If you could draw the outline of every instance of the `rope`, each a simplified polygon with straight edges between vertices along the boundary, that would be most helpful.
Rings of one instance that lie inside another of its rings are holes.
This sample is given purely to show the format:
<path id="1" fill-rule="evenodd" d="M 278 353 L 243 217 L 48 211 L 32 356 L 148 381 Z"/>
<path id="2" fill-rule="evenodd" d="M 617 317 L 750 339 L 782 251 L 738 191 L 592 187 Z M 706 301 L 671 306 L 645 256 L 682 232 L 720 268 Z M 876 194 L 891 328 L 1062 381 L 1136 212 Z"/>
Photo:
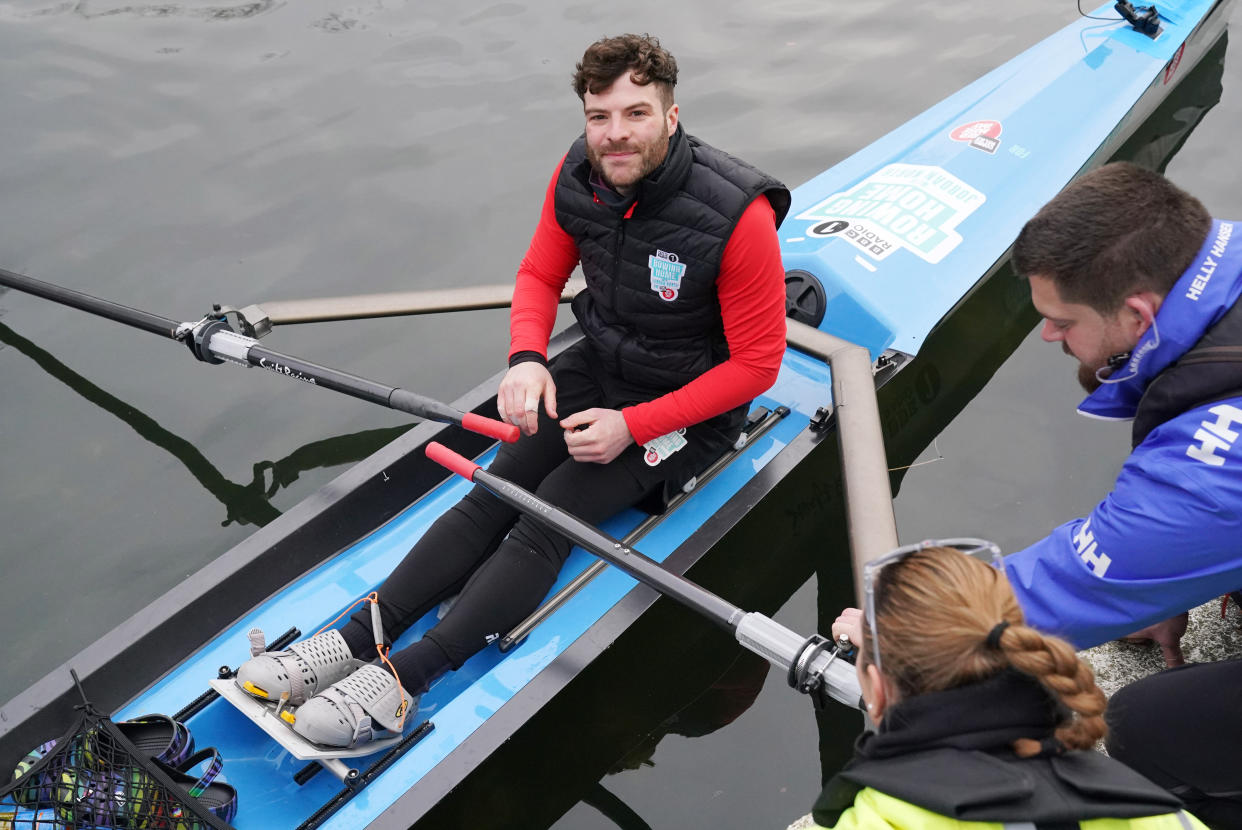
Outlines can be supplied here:
<path id="1" fill-rule="evenodd" d="M 385 646 L 382 642 L 376 642 L 375 646 L 380 660 L 388 669 L 398 684 L 398 689 L 401 699 L 399 730 L 404 728 L 406 714 L 408 713 L 408 702 L 404 692 L 404 687 L 394 666 L 389 659 L 390 648 Z M 373 591 L 365 596 L 356 600 L 336 617 L 314 634 L 317 635 L 327 630 L 361 603 L 372 603 L 378 608 L 378 591 Z"/>

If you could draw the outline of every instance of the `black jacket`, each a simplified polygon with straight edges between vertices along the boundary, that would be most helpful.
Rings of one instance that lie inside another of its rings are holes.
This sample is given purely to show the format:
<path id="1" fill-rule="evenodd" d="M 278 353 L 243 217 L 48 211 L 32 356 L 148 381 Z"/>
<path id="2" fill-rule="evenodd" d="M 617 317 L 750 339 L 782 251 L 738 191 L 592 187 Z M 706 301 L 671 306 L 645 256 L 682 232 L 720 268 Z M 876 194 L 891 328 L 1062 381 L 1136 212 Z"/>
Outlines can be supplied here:
<path id="1" fill-rule="evenodd" d="M 1011 669 L 981 682 L 902 701 L 885 714 L 878 732 L 864 733 L 849 764 L 828 782 L 815 804 L 812 816 L 821 826 L 832 827 L 862 789 L 868 787 L 939 814 L 964 821 L 1032 822 L 1038 827 L 1065 824 L 1098 817 L 1127 818 L 1174 813 L 1182 806 L 1177 798 L 1116 761 L 1094 751 L 1074 751 L 1020 760 L 1010 747 L 1019 736 L 1041 740 L 1051 736 L 1059 720 L 1057 703 L 1037 680 Z"/>
<path id="2" fill-rule="evenodd" d="M 1242 302 L 1238 302 L 1189 350 L 1152 380 L 1140 400 L 1132 428 L 1132 444 L 1137 447 L 1152 429 L 1182 413 L 1205 404 L 1242 395 Z"/>

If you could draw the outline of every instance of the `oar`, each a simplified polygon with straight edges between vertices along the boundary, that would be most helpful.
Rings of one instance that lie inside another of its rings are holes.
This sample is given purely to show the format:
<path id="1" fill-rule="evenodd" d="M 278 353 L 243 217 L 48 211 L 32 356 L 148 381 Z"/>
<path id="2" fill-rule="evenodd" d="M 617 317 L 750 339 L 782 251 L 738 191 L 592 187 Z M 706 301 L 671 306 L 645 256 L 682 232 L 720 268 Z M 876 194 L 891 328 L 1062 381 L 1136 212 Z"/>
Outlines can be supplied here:
<path id="1" fill-rule="evenodd" d="M 679 575 L 585 522 L 539 498 L 523 488 L 490 472 L 437 442 L 430 442 L 426 449 L 427 456 L 456 474 L 483 486 L 503 501 L 550 527 L 583 548 L 664 595 L 676 600 L 732 632 L 742 646 L 768 660 L 773 666 L 786 671 L 791 686 L 812 696 L 818 706 L 830 698 L 854 707 L 859 707 L 861 692 L 853 666 L 836 658 L 837 653 L 830 643 L 818 635 L 803 637 L 758 612 L 747 612 Z"/>
<path id="2" fill-rule="evenodd" d="M 430 398 L 265 348 L 254 339 L 235 332 L 220 314 L 209 315 L 196 323 L 182 323 L 73 290 L 41 281 L 0 268 L 0 284 L 175 340 L 184 341 L 199 360 L 218 364 L 227 360 L 245 366 L 256 366 L 313 385 L 319 386 L 430 420 L 457 425 L 474 432 L 508 442 L 517 441 L 520 432 L 516 426 L 457 409 Z"/>
<path id="3" fill-rule="evenodd" d="M 511 305 L 514 287 L 511 282 L 506 284 L 463 286 L 454 288 L 284 300 L 265 301 L 240 308 L 220 306 L 221 313 L 235 315 L 242 333 L 259 338 L 266 336 L 274 326 L 317 322 L 503 308 Z M 574 277 L 563 287 L 559 301 L 566 304 L 585 287 L 585 281 Z"/>

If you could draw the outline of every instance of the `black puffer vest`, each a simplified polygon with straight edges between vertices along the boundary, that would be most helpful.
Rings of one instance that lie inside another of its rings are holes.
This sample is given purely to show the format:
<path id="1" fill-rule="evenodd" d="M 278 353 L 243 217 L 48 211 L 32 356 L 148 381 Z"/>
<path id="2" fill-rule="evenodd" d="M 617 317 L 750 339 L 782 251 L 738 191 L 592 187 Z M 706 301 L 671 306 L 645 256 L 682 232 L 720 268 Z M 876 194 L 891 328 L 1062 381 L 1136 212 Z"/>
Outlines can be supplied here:
<path id="1" fill-rule="evenodd" d="M 1137 447 L 1153 429 L 1180 414 L 1201 405 L 1242 395 L 1242 302 L 1238 302 L 1190 349 L 1149 383 L 1139 403 L 1132 428 L 1132 445 Z"/>
<path id="2" fill-rule="evenodd" d="M 739 160 L 688 135 L 678 126 L 663 164 L 637 185 L 632 209 L 627 214 L 598 201 L 589 182 L 591 171 L 583 136 L 569 150 L 554 191 L 557 223 L 576 241 L 587 288 L 574 299 L 573 310 L 589 342 L 609 373 L 656 396 L 679 388 L 729 357 L 715 284 L 726 243 L 744 210 L 760 193 L 769 196 L 779 225 L 788 209 L 791 195 L 781 183 Z"/>

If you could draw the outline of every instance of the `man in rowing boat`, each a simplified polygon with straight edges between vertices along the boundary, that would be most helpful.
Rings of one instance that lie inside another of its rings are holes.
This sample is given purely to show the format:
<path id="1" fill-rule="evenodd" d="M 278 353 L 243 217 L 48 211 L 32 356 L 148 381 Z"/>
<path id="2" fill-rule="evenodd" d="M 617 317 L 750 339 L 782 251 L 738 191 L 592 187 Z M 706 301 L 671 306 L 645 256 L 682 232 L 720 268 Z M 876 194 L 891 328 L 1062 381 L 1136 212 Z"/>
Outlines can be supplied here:
<path id="1" fill-rule="evenodd" d="M 791 202 L 787 189 L 773 178 L 685 133 L 673 98 L 677 62 L 652 36 L 625 35 L 600 40 L 587 49 L 572 81 L 585 109 L 585 133 L 572 144 L 549 183 L 535 235 L 518 271 L 511 316 L 510 368 L 498 387 L 499 417 L 521 427 L 523 438 L 502 447 L 490 470 L 593 524 L 651 495 L 681 486 L 738 440 L 750 401 L 775 381 L 786 344 L 784 276 L 776 230 Z M 297 705 L 292 728 L 315 743 L 347 747 L 370 739 L 372 723 L 399 730 L 407 704 L 405 689 L 416 695 L 527 617 L 547 594 L 572 547 L 568 541 L 477 487 L 431 526 L 377 592 L 384 635 L 375 635 L 369 610 L 362 608 L 342 629 L 326 631 L 281 653 L 262 652 L 240 667 L 237 681 L 252 695 Z M 547 350 L 561 291 L 578 263 L 588 284 L 572 305 L 585 337 L 549 364 Z M 377 639 L 396 637 L 438 604 L 457 594 L 448 613 L 418 641 L 390 656 L 394 675 L 359 661 L 377 657 Z"/>
<path id="2" fill-rule="evenodd" d="M 1089 393 L 1078 411 L 1093 417 L 1132 421 L 1132 449 L 1113 490 L 1087 517 L 1066 523 L 1040 542 L 1005 558 L 1006 570 L 1029 623 L 1087 648 L 1135 630 L 1160 642 L 1171 665 L 1181 663 L 1178 641 L 1186 625 L 1182 611 L 1242 587 L 1242 278 L 1242 224 L 1213 220 L 1200 202 L 1159 175 L 1128 163 L 1110 164 L 1072 183 L 1025 225 L 1013 248 L 1014 269 L 1028 278 L 1035 307 L 1044 318 L 1042 336 L 1079 361 L 1079 380 Z M 1242 726 L 1242 659 L 1175 668 L 1132 685 L 1113 698 L 1109 752 L 1181 796 L 1204 821 L 1242 827 L 1242 784 L 1234 754 Z"/>

